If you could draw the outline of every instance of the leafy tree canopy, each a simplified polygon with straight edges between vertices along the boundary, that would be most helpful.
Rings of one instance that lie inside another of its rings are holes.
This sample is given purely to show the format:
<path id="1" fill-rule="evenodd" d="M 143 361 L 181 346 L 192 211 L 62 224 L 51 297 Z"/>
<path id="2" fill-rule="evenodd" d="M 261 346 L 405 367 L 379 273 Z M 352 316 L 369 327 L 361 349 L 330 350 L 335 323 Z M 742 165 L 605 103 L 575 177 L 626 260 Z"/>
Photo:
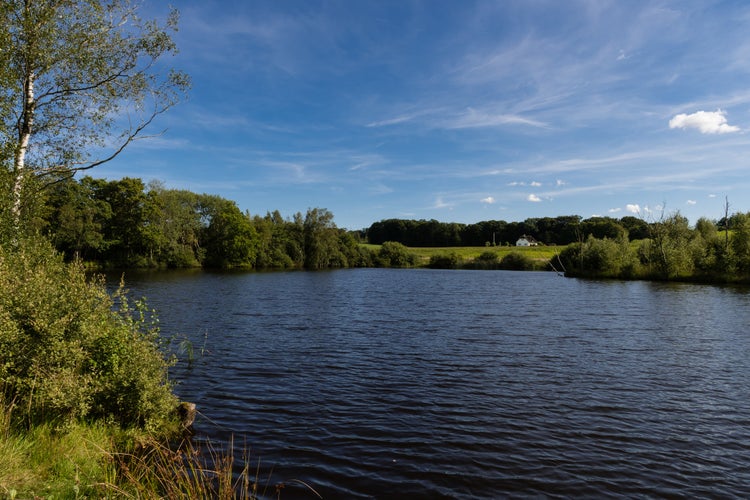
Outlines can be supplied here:
<path id="1" fill-rule="evenodd" d="M 155 118 L 177 102 L 189 86 L 188 78 L 181 72 L 164 70 L 155 63 L 164 56 L 175 53 L 176 49 L 170 35 L 177 27 L 177 13 L 173 9 L 163 24 L 140 18 L 138 2 L 128 0 L 6 0 L 0 6 L 0 162 L 10 177 L 4 186 L 6 203 L 10 202 L 16 223 L 21 215 L 29 178 L 42 178 L 46 183 L 77 171 L 92 168 L 115 157 L 134 140 L 142 136 L 145 129 Z"/>

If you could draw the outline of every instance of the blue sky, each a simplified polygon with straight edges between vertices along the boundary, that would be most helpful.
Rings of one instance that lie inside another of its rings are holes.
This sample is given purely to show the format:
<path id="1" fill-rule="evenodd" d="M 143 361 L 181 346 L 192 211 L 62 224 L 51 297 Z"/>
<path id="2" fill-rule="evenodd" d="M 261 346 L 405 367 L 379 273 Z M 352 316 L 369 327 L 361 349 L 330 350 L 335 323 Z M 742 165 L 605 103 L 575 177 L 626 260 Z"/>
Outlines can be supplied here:
<path id="1" fill-rule="evenodd" d="M 750 3 L 745 1 L 469 0 L 336 0 L 177 0 L 175 6 L 180 10 L 179 55 L 167 62 L 191 74 L 193 85 L 189 99 L 162 116 L 152 131 L 165 130 L 163 135 L 136 143 L 118 159 L 89 173 L 112 179 L 128 176 L 162 180 L 167 187 L 221 195 L 256 215 L 278 210 L 286 217 L 315 206 L 330 209 L 338 226 L 357 230 L 387 217 L 470 223 L 495 219 L 518 221 L 531 217 L 567 215 L 658 218 L 660 213 L 679 211 L 693 222 L 699 217 L 720 218 L 726 196 L 733 211 L 750 211 Z M 161 1 L 146 5 L 146 15 L 163 15 Z"/>

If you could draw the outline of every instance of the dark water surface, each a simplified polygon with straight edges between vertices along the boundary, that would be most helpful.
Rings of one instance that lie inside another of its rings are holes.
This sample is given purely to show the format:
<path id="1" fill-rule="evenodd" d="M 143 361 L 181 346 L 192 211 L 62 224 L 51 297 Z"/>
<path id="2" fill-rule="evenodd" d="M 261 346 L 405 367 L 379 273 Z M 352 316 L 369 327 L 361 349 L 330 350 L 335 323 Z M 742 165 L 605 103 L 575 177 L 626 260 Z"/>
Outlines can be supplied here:
<path id="1" fill-rule="evenodd" d="M 325 498 L 507 498 L 511 497 L 748 498 L 750 489 L 750 290 L 737 288 L 639 282 L 604 282 L 564 279 L 552 273 L 365 269 L 312 273 L 227 274 L 183 273 L 127 274 L 126 283 L 135 297 L 145 295 L 159 313 L 164 334 L 180 333 L 191 339 L 198 359 L 190 370 L 181 365 L 174 372 L 181 398 L 196 402 L 203 415 L 196 423 L 198 432 L 220 443 L 234 434 L 236 443 L 247 443 L 254 461 L 261 460 L 261 479 L 272 471 L 271 483 L 286 482 L 281 499 L 316 497 L 291 479 L 306 481 Z"/>

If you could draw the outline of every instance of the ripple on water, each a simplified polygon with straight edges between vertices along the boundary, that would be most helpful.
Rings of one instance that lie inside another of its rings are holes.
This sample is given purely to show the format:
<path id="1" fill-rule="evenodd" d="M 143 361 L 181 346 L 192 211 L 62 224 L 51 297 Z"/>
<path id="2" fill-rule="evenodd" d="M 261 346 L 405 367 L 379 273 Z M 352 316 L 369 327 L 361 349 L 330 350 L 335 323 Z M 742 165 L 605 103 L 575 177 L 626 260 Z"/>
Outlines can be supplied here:
<path id="1" fill-rule="evenodd" d="M 247 442 L 275 480 L 288 482 L 282 498 L 312 498 L 306 489 L 288 481 L 295 477 L 311 484 L 327 498 L 396 498 L 745 497 L 750 483 L 750 302 L 747 290 L 687 285 L 674 286 L 634 282 L 602 282 L 562 279 L 551 273 L 532 273 L 365 269 L 326 273 L 198 274 L 128 283 L 129 288 L 159 310 L 164 332 L 185 334 L 205 352 L 191 367 L 177 366 L 178 391 L 184 398 L 196 401 L 205 417 L 196 423 L 199 431 L 220 442 L 235 433 L 235 442 Z"/>

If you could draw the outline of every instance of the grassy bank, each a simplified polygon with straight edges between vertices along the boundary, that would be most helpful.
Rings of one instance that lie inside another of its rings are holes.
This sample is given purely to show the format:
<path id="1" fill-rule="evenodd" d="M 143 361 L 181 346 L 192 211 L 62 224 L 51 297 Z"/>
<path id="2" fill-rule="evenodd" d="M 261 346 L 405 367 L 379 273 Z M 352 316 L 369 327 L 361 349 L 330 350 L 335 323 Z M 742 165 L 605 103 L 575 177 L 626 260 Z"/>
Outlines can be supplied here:
<path id="1" fill-rule="evenodd" d="M 101 279 L 89 277 L 81 265 L 67 264 L 46 240 L 36 237 L 0 243 L 0 499 L 166 498 L 185 499 L 201 498 L 234 499 L 256 498 L 274 493 L 274 486 L 259 492 L 258 479 L 249 471 L 247 455 L 242 455 L 244 469 L 235 468 L 235 451 L 231 445 L 219 450 L 203 443 L 200 450 L 192 442 L 180 439 L 184 431 L 168 370 L 175 361 L 167 340 L 160 334 L 157 317 L 142 300 L 131 300 L 123 288 L 110 295 Z"/>
<path id="2" fill-rule="evenodd" d="M 116 471 L 114 457 L 114 434 L 103 425 L 71 425 L 64 429 L 57 429 L 51 425 L 38 425 L 22 431 L 10 427 L 7 407 L 3 407 L 4 415 L 0 424 L 0 498 L 98 498 L 106 495 L 107 486 L 116 484 Z"/>
<path id="3" fill-rule="evenodd" d="M 80 423 L 58 428 L 51 425 L 37 425 L 25 430 L 13 429 L 5 416 L 0 423 L 0 499 L 74 499 L 97 498 L 126 499 L 157 498 L 184 499 L 205 498 L 228 499 L 255 499 L 277 493 L 278 488 L 269 484 L 261 488 L 257 475 L 250 470 L 248 456 L 242 455 L 244 467 L 238 474 L 235 468 L 235 451 L 232 446 L 220 450 L 206 445 L 202 451 L 188 441 L 168 445 L 143 435 L 135 436 L 115 427 L 96 423 L 92 424 Z"/>
<path id="4" fill-rule="evenodd" d="M 428 266 L 432 259 L 445 255 L 456 255 L 465 267 L 482 261 L 481 256 L 491 253 L 495 255 L 495 260 L 499 262 L 510 254 L 519 254 L 529 259 L 542 268 L 546 267 L 548 261 L 556 255 L 560 253 L 566 246 L 540 246 L 526 247 L 504 246 L 481 246 L 477 247 L 406 247 L 410 253 L 415 255 L 419 266 Z M 382 245 L 363 244 L 362 246 L 376 254 L 380 251 Z"/>
<path id="5" fill-rule="evenodd" d="M 434 248 L 419 247 L 409 249 L 419 256 L 420 261 L 427 263 L 432 256 L 454 253 L 460 257 L 466 262 L 472 262 L 476 260 L 483 254 L 487 252 L 491 252 L 496 254 L 499 260 L 511 253 L 515 252 L 528 257 L 536 261 L 547 261 L 559 252 L 564 247 L 558 246 L 543 246 L 525 247 L 503 246 L 489 247 L 483 246 L 481 247 L 456 247 Z"/>

